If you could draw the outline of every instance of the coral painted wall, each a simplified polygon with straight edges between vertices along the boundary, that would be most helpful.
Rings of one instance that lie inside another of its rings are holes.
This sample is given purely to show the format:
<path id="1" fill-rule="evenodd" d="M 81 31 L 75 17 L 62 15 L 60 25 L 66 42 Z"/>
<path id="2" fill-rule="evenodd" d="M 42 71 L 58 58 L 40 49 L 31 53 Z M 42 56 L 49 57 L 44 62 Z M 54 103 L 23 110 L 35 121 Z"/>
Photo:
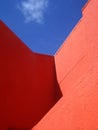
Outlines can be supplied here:
<path id="1" fill-rule="evenodd" d="M 32 127 L 32 130 L 98 130 L 98 28 L 98 14 L 97 16 L 98 8 L 98 0 L 89 0 L 85 7 L 82 10 L 83 16 L 71 33 L 67 39 L 66 39 L 61 47 L 57 52 L 54 57 L 35 53 L 31 52 L 31 50 L 25 46 L 23 42 L 12 32 L 5 26 L 1 20 L 0 23 L 0 130 L 30 130 Z"/>
<path id="2" fill-rule="evenodd" d="M 82 9 L 83 13 L 83 16 L 79 22 L 73 30 L 67 39 L 55 55 L 55 60 L 57 75 L 58 82 L 62 91 L 63 95 L 63 96 L 57 103 L 46 115 L 32 130 L 98 130 L 98 13 L 98 0 L 89 0 L 86 6 Z"/>
<path id="3" fill-rule="evenodd" d="M 32 128 L 48 111 L 57 101 L 61 96 L 61 94 L 56 78 L 55 68 L 54 57 L 52 56 L 43 55 L 34 53 L 24 45 L 24 44 L 14 33 L 9 30 L 7 26 L 4 25 L 2 21 L 0 21 L 0 130 L 28 130 Z"/>

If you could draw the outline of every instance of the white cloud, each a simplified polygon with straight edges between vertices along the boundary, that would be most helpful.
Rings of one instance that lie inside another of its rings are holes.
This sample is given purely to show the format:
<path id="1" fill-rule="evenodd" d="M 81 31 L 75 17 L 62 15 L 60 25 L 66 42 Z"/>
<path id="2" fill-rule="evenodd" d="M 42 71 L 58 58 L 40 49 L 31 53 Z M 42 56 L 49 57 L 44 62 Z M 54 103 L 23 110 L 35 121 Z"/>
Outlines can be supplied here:
<path id="1" fill-rule="evenodd" d="M 26 23 L 34 21 L 38 23 L 43 23 L 45 10 L 48 6 L 48 0 L 22 0 L 19 6 L 18 7 L 20 11 L 21 11 L 25 18 L 25 21 Z"/>

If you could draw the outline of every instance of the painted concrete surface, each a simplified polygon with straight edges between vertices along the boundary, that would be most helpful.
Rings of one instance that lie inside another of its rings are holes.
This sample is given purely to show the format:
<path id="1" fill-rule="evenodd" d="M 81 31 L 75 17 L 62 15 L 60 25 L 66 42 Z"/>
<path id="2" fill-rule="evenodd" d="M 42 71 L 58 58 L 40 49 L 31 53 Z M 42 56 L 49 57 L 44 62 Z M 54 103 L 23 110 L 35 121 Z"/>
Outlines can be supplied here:
<path id="1" fill-rule="evenodd" d="M 32 130 L 98 130 L 98 28 L 98 14 L 97 16 L 98 8 L 98 0 L 89 0 L 85 7 L 82 10 L 83 16 L 71 33 L 67 39 L 66 39 L 61 47 L 54 56 L 50 56 L 34 53 L 25 46 L 23 42 L 0 21 L 0 130 L 30 130 L 32 127 Z"/>
<path id="2" fill-rule="evenodd" d="M 54 58 L 53 56 L 43 55 L 35 53 L 34 53 L 26 47 L 22 41 L 9 29 L 8 28 L 1 20 L 0 23 L 0 130 L 27 130 L 31 129 L 34 125 L 38 123 L 38 122 L 50 109 L 57 101 L 61 96 L 62 96 L 57 82 L 55 68 Z"/>
<path id="3" fill-rule="evenodd" d="M 63 94 L 63 96 L 57 103 L 46 115 L 32 130 L 98 130 L 98 0 L 89 0 L 87 5 L 82 10 L 83 12 L 83 16 L 79 22 L 73 30 L 67 39 L 60 48 L 55 55 L 55 62 L 56 66 L 57 78 L 61 90 Z"/>

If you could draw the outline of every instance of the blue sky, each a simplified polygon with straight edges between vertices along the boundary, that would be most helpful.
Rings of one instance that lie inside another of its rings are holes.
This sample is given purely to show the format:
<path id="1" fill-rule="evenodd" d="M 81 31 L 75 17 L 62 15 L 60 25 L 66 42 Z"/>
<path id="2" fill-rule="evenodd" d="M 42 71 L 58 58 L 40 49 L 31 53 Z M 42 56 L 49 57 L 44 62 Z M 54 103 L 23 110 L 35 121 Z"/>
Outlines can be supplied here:
<path id="1" fill-rule="evenodd" d="M 41 53 L 45 54 L 54 55 L 55 53 L 62 44 L 63 42 L 76 24 L 78 22 L 82 15 L 81 13 L 81 9 L 83 6 L 87 1 L 88 0 L 0 0 L 0 19 L 19 37 L 32 51 Z"/>

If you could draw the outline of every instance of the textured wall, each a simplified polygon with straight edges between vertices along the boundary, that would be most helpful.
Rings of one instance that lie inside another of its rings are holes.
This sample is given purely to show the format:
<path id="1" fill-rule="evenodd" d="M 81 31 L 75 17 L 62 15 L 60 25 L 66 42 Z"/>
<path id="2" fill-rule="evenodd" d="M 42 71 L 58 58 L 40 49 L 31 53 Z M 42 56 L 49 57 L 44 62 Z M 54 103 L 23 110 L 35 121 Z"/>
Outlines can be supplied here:
<path id="1" fill-rule="evenodd" d="M 46 113 L 56 102 L 61 96 L 61 95 L 56 78 L 54 59 L 54 57 L 50 56 L 33 53 L 22 43 L 22 41 L 17 38 L 0 20 L 0 130 L 7 130 L 8 127 L 9 129 L 10 130 L 20 130 L 32 128 Z"/>
<path id="2" fill-rule="evenodd" d="M 87 5 L 83 9 L 83 16 L 79 22 L 73 30 L 67 39 L 55 55 L 55 59 L 57 74 L 57 79 L 63 94 L 63 96 L 59 101 L 51 110 L 34 128 L 34 130 L 98 130 L 98 14 L 97 16 L 98 8 L 98 0 L 89 0 Z"/>

